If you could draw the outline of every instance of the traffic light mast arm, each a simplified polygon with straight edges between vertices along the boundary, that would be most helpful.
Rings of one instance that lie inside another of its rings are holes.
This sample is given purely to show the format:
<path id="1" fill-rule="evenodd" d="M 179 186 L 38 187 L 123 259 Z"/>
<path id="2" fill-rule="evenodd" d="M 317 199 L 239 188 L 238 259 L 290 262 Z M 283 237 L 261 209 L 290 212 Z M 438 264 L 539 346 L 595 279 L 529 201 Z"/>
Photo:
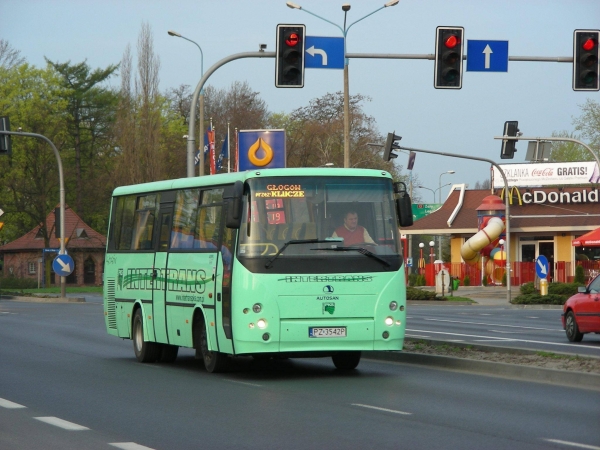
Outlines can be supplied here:
<path id="1" fill-rule="evenodd" d="M 276 52 L 245 52 L 243 53 L 234 54 L 222 59 L 209 68 L 204 74 L 200 80 L 194 92 L 190 108 L 187 142 L 187 177 L 194 177 L 195 136 L 196 108 L 201 90 L 208 79 L 218 68 L 232 61 L 247 58 L 276 58 Z"/>
<path id="2" fill-rule="evenodd" d="M 501 169 L 499 165 L 492 160 L 468 155 L 457 154 L 420 149 L 401 146 L 398 146 L 398 149 L 431 154 L 458 158 L 479 161 L 486 162 L 494 166 L 502 176 L 506 191 L 508 191 L 508 182 L 503 170 Z M 507 300 L 510 305 L 511 299 L 511 289 L 510 250 L 510 211 L 509 198 L 508 194 L 505 198 L 505 221 L 506 243 L 505 247 L 506 255 L 507 290 Z M 500 137 L 499 139 L 504 139 L 504 137 Z"/>
<path id="3" fill-rule="evenodd" d="M 586 148 L 592 155 L 595 159 L 600 170 L 600 158 L 589 146 L 582 142 L 578 140 L 570 138 L 558 137 L 546 138 L 548 137 L 528 137 L 520 136 L 516 137 L 506 136 L 497 136 L 493 139 L 504 140 L 513 140 L 518 141 L 518 140 L 541 141 L 556 141 L 571 142 L 576 143 Z"/>

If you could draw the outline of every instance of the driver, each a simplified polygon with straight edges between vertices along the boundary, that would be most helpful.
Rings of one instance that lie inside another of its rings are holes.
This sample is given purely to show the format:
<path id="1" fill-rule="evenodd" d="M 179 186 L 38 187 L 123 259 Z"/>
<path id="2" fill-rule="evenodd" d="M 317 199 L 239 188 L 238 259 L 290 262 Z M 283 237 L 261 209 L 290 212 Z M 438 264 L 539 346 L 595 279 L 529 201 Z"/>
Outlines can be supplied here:
<path id="1" fill-rule="evenodd" d="M 366 229 L 358 224 L 358 214 L 352 210 L 346 213 L 344 219 L 344 224 L 336 228 L 332 236 L 334 238 L 344 238 L 344 245 L 354 245 L 364 243 L 376 245 Z"/>

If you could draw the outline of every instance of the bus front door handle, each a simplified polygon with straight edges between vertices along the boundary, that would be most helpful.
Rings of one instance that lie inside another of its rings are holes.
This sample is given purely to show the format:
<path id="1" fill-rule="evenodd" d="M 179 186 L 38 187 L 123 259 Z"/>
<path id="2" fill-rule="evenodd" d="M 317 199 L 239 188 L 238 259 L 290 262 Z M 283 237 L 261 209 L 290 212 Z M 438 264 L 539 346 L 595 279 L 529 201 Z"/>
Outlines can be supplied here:
<path id="1" fill-rule="evenodd" d="M 221 300 L 221 293 L 217 293 L 217 302 L 220 302 Z"/>

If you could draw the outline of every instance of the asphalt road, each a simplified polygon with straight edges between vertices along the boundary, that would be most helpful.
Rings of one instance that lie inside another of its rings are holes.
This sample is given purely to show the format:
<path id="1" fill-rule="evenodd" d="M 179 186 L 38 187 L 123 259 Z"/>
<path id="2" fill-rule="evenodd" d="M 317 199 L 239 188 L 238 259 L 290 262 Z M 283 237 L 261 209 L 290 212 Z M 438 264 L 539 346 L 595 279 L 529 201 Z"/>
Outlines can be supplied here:
<path id="1" fill-rule="evenodd" d="M 508 307 L 486 306 L 477 305 L 473 306 L 431 306 L 409 305 L 407 309 L 407 325 L 406 336 L 475 344 L 482 344 L 500 347 L 524 348 L 538 350 L 600 357 L 600 334 L 586 334 L 581 343 L 569 343 L 561 323 L 561 309 L 520 309 Z"/>
<path id="2" fill-rule="evenodd" d="M 345 374 L 335 370 L 329 358 L 260 362 L 241 357 L 227 374 L 207 374 L 189 349 L 183 351 L 175 364 L 140 364 L 135 361 L 131 343 L 106 335 L 101 305 L 96 301 L 83 304 L 51 304 L 4 302 L 0 302 L 0 449 L 94 449 L 98 448 L 159 449 L 233 448 L 238 449 L 291 449 L 322 448 L 335 449 L 390 448 L 513 449 L 584 448 L 600 449 L 600 392 L 470 374 L 364 359 L 356 372 Z"/>

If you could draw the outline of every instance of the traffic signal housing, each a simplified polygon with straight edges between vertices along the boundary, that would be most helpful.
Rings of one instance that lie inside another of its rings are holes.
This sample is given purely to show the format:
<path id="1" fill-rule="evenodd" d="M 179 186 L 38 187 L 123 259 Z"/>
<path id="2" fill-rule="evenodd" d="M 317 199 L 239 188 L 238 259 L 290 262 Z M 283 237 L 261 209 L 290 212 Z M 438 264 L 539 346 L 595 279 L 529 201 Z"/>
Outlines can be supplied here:
<path id="1" fill-rule="evenodd" d="M 0 134 L 0 155 L 5 155 L 10 156 L 12 152 L 11 136 L 6 134 Z M 0 119 L 0 131 L 10 131 L 10 122 L 8 116 L 2 116 Z"/>
<path id="2" fill-rule="evenodd" d="M 304 68 L 305 62 L 304 58 L 306 29 L 305 25 L 287 25 L 277 24 L 276 49 L 276 73 L 275 86 L 279 88 L 302 88 L 304 85 Z"/>
<path id="3" fill-rule="evenodd" d="M 384 150 L 383 156 L 383 160 L 387 162 L 394 158 L 399 156 L 391 151 L 396 149 L 400 149 L 400 145 L 395 142 L 402 139 L 403 137 L 397 136 L 393 133 L 388 133 Z"/>
<path id="4" fill-rule="evenodd" d="M 516 140 L 502 140 L 501 159 L 514 159 L 514 152 L 517 151 L 516 146 Z M 518 121 L 506 121 L 504 127 L 504 131 L 503 136 L 517 137 L 518 131 Z"/>
<path id="5" fill-rule="evenodd" d="M 443 27 L 441 26 L 436 28 L 436 41 L 435 56 L 434 79 L 434 87 L 437 89 L 461 89 L 462 85 L 463 62 L 464 44 L 463 46 L 464 27 Z"/>
<path id="6" fill-rule="evenodd" d="M 599 60 L 600 54 L 599 46 L 600 38 L 600 30 L 574 30 L 574 37 L 573 64 L 573 90 L 578 91 L 596 91 L 600 90 L 599 74 L 600 68 L 600 64 Z"/>

